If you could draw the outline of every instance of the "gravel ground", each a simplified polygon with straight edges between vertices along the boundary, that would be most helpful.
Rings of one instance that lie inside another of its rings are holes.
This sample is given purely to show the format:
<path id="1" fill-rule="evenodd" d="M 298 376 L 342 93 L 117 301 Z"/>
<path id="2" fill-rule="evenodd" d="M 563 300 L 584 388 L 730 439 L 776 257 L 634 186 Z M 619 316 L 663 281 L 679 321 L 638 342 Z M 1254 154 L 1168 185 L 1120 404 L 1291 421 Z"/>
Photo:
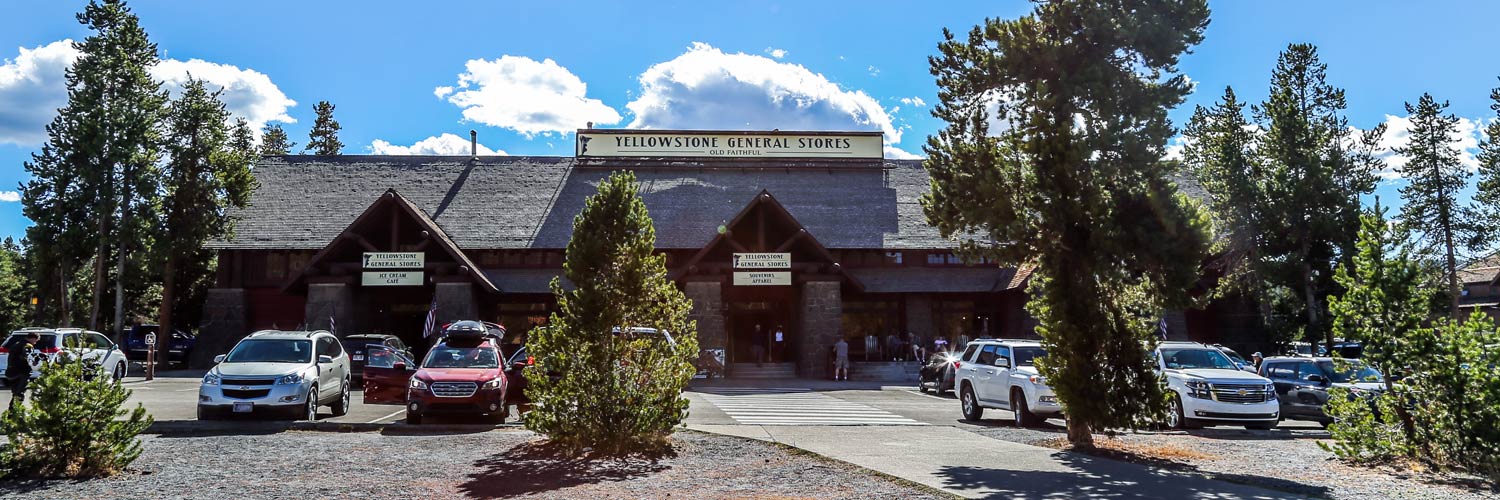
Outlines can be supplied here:
<path id="1" fill-rule="evenodd" d="M 1316 444 L 1329 438 L 1328 432 L 1298 424 L 1270 431 L 1252 431 L 1229 427 L 1207 428 L 1202 430 L 1129 433 L 1117 436 L 1122 443 L 1137 447 L 1160 447 L 1188 452 L 1205 458 L 1176 458 L 1169 463 L 1145 460 L 1153 464 L 1199 472 L 1225 480 L 1336 500 L 1377 499 L 1430 499 L 1459 500 L 1500 498 L 1500 488 L 1473 477 L 1401 469 L 1352 466 L 1338 461 Z M 1007 421 L 986 420 L 976 432 L 993 438 L 1044 446 L 1067 436 L 1057 420 L 1040 429 L 1017 429 Z"/>
<path id="2" fill-rule="evenodd" d="M 295 431 L 261 435 L 143 436 L 145 452 L 127 474 L 89 481 L 0 481 L 0 494 L 8 498 L 456 498 L 833 498 L 946 498 L 937 492 L 886 478 L 853 466 L 751 440 L 691 432 L 677 433 L 674 454 L 657 459 L 575 459 L 558 456 L 539 445 L 535 434 L 523 431 L 497 431 L 467 434 L 332 433 Z"/>

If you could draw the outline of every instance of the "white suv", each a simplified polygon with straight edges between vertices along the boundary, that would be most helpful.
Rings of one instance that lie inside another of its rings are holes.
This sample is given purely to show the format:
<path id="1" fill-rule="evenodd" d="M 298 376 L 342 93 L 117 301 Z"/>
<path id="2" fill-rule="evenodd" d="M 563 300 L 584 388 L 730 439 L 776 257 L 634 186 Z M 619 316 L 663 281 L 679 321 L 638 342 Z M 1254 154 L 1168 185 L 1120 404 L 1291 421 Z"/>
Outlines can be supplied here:
<path id="1" fill-rule="evenodd" d="M 1249 429 L 1274 429 L 1279 419 L 1279 403 L 1274 386 L 1268 379 L 1240 370 L 1230 358 L 1214 347 L 1194 342 L 1160 342 L 1153 354 L 1153 362 L 1159 373 L 1163 375 L 1169 391 L 1169 412 L 1166 423 L 1169 428 L 1181 429 L 1220 424 L 1242 425 Z"/>
<path id="2" fill-rule="evenodd" d="M 1008 339 L 981 339 L 968 343 L 956 366 L 956 382 L 964 418 L 971 421 L 980 420 L 985 408 L 994 408 L 1012 410 L 1017 427 L 1028 427 L 1038 425 L 1047 418 L 1061 416 L 1062 409 L 1055 395 L 1034 365 L 1034 359 L 1045 356 L 1045 349 L 1037 341 Z"/>
<path id="3" fill-rule="evenodd" d="M 328 331 L 263 331 L 255 332 L 238 342 L 228 354 L 215 356 L 216 366 L 205 375 L 199 388 L 198 419 L 211 420 L 226 413 L 249 414 L 261 412 L 288 414 L 295 418 L 315 421 L 318 406 L 331 405 L 334 416 L 345 416 L 350 406 L 350 360 L 338 339 Z"/>
<path id="4" fill-rule="evenodd" d="M 32 367 L 32 379 L 41 377 L 40 369 L 44 363 L 54 361 L 65 351 L 72 349 L 81 349 L 83 358 L 93 367 L 109 374 L 111 378 L 118 381 L 126 377 L 128 362 L 123 350 L 106 336 L 101 333 L 77 328 L 45 328 L 31 327 L 15 330 L 0 346 L 0 366 L 4 366 L 11 354 L 8 350 L 24 341 L 24 337 L 33 333 L 38 334 L 39 340 L 35 346 L 32 359 L 28 360 Z"/>

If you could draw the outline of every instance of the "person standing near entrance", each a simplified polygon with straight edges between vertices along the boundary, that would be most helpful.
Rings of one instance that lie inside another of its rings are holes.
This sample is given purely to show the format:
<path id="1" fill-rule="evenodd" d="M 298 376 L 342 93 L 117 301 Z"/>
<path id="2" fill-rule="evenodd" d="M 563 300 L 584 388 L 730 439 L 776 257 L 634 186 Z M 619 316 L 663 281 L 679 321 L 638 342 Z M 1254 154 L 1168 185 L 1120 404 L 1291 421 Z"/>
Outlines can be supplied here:
<path id="1" fill-rule="evenodd" d="M 894 330 L 887 335 L 886 340 L 886 357 L 892 361 L 898 361 L 901 354 L 901 341 Z"/>
<path id="2" fill-rule="evenodd" d="M 771 353 L 772 363 L 784 362 L 785 335 L 783 325 L 777 325 L 772 336 L 772 348 Z"/>
<path id="3" fill-rule="evenodd" d="M 834 345 L 835 359 L 834 380 L 848 380 L 848 367 L 849 363 L 848 354 L 848 344 L 842 335 Z M 842 373 L 842 379 L 839 377 Z"/>
<path id="4" fill-rule="evenodd" d="M 752 338 L 752 354 L 756 361 L 758 367 L 764 363 L 765 359 L 765 338 L 762 334 L 761 325 L 756 324 Z"/>
<path id="5" fill-rule="evenodd" d="M 5 377 L 12 390 L 11 408 L 17 407 L 24 402 L 26 390 L 30 380 L 32 369 L 30 361 L 35 350 L 35 346 L 40 339 L 39 333 L 30 332 L 22 340 L 14 341 L 9 345 L 5 346 L 9 352 L 7 367 L 5 373 Z"/>

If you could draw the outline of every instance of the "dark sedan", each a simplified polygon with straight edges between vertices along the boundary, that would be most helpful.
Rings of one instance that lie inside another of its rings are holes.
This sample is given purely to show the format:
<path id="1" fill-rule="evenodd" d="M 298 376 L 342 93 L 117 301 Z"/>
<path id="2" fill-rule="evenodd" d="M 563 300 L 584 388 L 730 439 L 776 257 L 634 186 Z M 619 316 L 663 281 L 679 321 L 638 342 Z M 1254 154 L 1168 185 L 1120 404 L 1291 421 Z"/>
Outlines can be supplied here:
<path id="1" fill-rule="evenodd" d="M 1372 397 L 1386 390 L 1382 374 L 1358 360 L 1337 360 L 1327 357 L 1308 358 L 1296 357 L 1274 357 L 1263 360 L 1260 374 L 1271 380 L 1277 390 L 1282 419 L 1317 421 L 1326 427 L 1332 420 L 1323 409 L 1329 397 L 1328 392 L 1331 387 L 1341 387 L 1360 397 Z"/>
<path id="2" fill-rule="evenodd" d="M 363 368 L 366 366 L 369 347 L 373 345 L 387 348 L 396 358 L 410 366 L 417 365 L 413 361 L 414 357 L 409 348 L 396 336 L 383 334 L 355 334 L 342 338 L 341 343 L 344 349 L 349 354 L 351 375 L 354 380 L 363 380 Z"/>
<path id="3" fill-rule="evenodd" d="M 955 368 L 954 363 L 959 360 L 959 354 L 951 352 L 939 352 L 931 355 L 919 373 L 919 389 L 923 392 L 932 391 L 940 395 L 953 390 L 955 382 Z"/>

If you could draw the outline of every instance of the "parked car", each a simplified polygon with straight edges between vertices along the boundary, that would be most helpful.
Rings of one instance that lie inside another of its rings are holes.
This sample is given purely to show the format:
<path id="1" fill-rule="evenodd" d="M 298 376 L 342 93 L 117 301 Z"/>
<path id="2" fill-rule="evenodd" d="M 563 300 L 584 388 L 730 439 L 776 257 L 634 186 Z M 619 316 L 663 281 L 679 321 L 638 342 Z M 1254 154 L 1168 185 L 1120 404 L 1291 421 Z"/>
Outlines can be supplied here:
<path id="1" fill-rule="evenodd" d="M 415 366 L 414 357 L 409 348 L 402 342 L 400 338 L 393 335 L 377 334 L 357 334 L 347 336 L 341 339 L 341 344 L 350 357 L 351 372 L 355 385 L 363 383 L 363 369 L 366 364 L 367 350 L 370 346 L 382 346 L 388 348 L 389 353 L 409 366 Z"/>
<path id="2" fill-rule="evenodd" d="M 318 406 L 329 405 L 334 416 L 346 415 L 350 406 L 351 373 L 349 357 L 336 337 L 328 331 L 283 331 L 265 330 L 253 333 L 237 343 L 227 355 L 219 355 L 214 358 L 215 365 L 204 377 L 199 389 L 198 416 L 199 420 L 210 420 L 229 414 L 251 415 L 264 413 L 316 421 Z"/>
<path id="3" fill-rule="evenodd" d="M 1333 347 L 1338 356 L 1347 359 L 1356 359 L 1361 358 L 1364 350 L 1361 342 L 1355 341 L 1341 341 L 1335 343 Z M 1326 349 L 1320 349 L 1320 353 L 1326 351 Z M 1320 354 L 1321 357 L 1327 354 Z"/>
<path id="4" fill-rule="evenodd" d="M 1315 354 L 1322 355 L 1322 349 L 1314 346 L 1311 343 L 1298 341 L 1288 343 L 1284 352 L 1286 356 L 1295 357 L 1313 357 Z"/>
<path id="5" fill-rule="evenodd" d="M 1273 382 L 1278 396 L 1282 418 L 1287 419 L 1316 421 L 1326 427 L 1332 420 L 1324 411 L 1330 387 L 1342 387 L 1347 389 L 1356 397 L 1372 398 L 1385 391 L 1385 378 L 1380 372 L 1358 360 L 1339 360 L 1329 357 L 1310 358 L 1292 357 L 1273 357 L 1263 361 L 1261 374 Z"/>
<path id="6" fill-rule="evenodd" d="M 960 353 L 952 352 L 938 352 L 931 355 L 919 372 L 919 390 L 925 393 L 930 390 L 940 395 L 954 389 L 955 383 L 955 366 L 959 360 Z"/>
<path id="7" fill-rule="evenodd" d="M 1252 373 L 1256 373 L 1257 369 L 1253 362 L 1249 361 L 1232 349 L 1219 344 L 1213 344 L 1212 347 L 1218 349 L 1232 360 L 1238 369 Z"/>
<path id="8" fill-rule="evenodd" d="M 1198 342 L 1160 342 L 1152 355 L 1157 370 L 1164 378 L 1170 393 L 1166 427 L 1184 429 L 1219 424 L 1242 425 L 1249 429 L 1267 430 L 1276 426 L 1280 416 L 1280 409 L 1275 390 L 1270 381 L 1258 375 L 1242 371 L 1219 349 Z"/>
<path id="9" fill-rule="evenodd" d="M 508 402 L 516 396 L 507 397 L 525 365 L 525 358 L 519 363 L 502 359 L 501 336 L 494 335 L 488 325 L 475 321 L 458 321 L 446 326 L 441 337 L 416 369 L 401 361 L 393 361 L 389 367 L 383 366 L 385 359 L 396 360 L 385 346 L 371 346 L 367 353 L 371 356 L 365 367 L 365 402 L 370 403 L 393 403 L 406 405 L 406 420 L 408 424 L 421 424 L 428 415 L 467 415 L 484 416 L 497 423 L 503 422 L 508 416 Z"/>
<path id="10" fill-rule="evenodd" d="M 1046 355 L 1043 347 L 1037 341 L 1006 339 L 981 339 L 968 343 L 962 356 L 957 363 L 956 369 L 962 414 L 966 420 L 975 421 L 981 419 L 985 408 L 1011 409 L 1017 427 L 1032 427 L 1048 418 L 1061 416 L 1062 409 L 1055 395 L 1035 368 L 1034 361 Z"/>
<path id="11" fill-rule="evenodd" d="M 160 343 L 166 340 L 161 338 L 158 325 L 136 325 L 129 328 L 126 332 L 125 341 L 126 349 L 130 358 L 143 362 L 147 360 L 147 347 L 145 343 L 146 334 L 158 334 L 156 342 Z M 166 360 L 156 360 L 161 364 L 174 363 L 181 366 L 186 364 L 191 351 L 196 342 L 196 337 L 189 333 L 174 329 L 169 348 L 169 354 Z"/>
<path id="12" fill-rule="evenodd" d="M 24 342 L 24 337 L 32 332 L 38 334 L 39 340 L 35 347 L 33 357 L 30 361 L 33 379 L 41 377 L 41 370 L 45 363 L 57 361 L 69 361 L 67 351 L 74 348 L 82 350 L 82 356 L 93 373 L 108 373 L 116 381 L 123 379 L 127 374 L 128 359 L 124 351 L 102 333 L 75 328 L 45 328 L 31 327 L 14 331 L 0 346 L 0 366 L 4 366 L 8 361 L 11 347 L 16 342 Z"/>

